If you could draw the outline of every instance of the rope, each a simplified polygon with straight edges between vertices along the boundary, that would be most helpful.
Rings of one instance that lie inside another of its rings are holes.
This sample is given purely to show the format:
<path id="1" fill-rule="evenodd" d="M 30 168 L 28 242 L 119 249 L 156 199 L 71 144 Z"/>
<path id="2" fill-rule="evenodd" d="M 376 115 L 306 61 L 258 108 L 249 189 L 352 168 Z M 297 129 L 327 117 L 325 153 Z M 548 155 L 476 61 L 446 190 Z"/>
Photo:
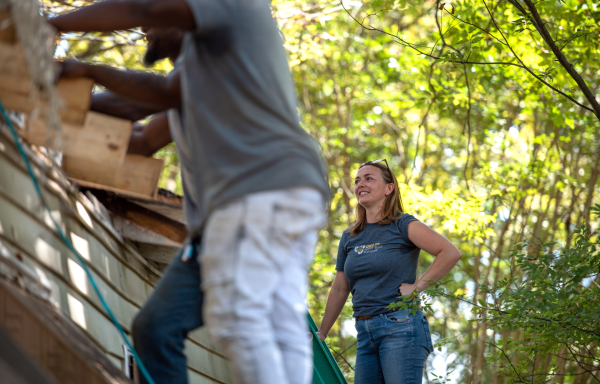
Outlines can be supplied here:
<path id="1" fill-rule="evenodd" d="M 125 334 L 122 328 L 116 319 L 102 295 L 90 271 L 84 258 L 80 255 L 71 242 L 66 236 L 52 214 L 50 209 L 43 196 L 42 191 L 26 154 L 20 142 L 17 134 L 7 114 L 3 104 L 0 99 L 0 111 L 3 118 L 8 126 L 18 150 L 24 161 L 26 168 L 35 188 L 36 192 L 45 208 L 48 212 L 58 234 L 61 239 L 77 258 L 82 265 L 86 273 L 95 292 L 100 300 L 102 305 L 108 314 L 111 320 L 119 332 L 122 338 L 132 353 L 137 364 L 140 370 L 148 383 L 155 384 L 149 373 Z"/>

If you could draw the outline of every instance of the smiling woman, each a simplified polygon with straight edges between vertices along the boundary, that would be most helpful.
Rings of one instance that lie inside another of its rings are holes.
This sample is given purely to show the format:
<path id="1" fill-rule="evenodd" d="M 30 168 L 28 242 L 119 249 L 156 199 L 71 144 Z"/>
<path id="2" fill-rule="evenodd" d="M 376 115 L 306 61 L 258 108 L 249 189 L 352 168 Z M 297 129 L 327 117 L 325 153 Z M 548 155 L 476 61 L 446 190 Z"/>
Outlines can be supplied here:
<path id="1" fill-rule="evenodd" d="M 388 307 L 399 295 L 406 296 L 426 289 L 430 282 L 439 280 L 445 276 L 459 260 L 461 255 L 457 248 L 448 240 L 404 211 L 396 178 L 384 159 L 364 163 L 359 168 L 355 181 L 354 191 L 357 198 L 356 221 L 344 232 L 340 241 L 336 267 L 337 273 L 327 301 L 325 312 L 318 335 L 323 340 L 339 315 L 350 293 L 352 298 L 358 343 L 357 348 L 355 383 L 413 384 L 422 382 L 423 369 L 428 356 L 433 350 L 428 321 L 421 311 L 413 313 L 409 310 L 391 311 Z M 419 255 L 421 248 L 436 258 L 430 269 L 417 281 L 417 268 Z"/>

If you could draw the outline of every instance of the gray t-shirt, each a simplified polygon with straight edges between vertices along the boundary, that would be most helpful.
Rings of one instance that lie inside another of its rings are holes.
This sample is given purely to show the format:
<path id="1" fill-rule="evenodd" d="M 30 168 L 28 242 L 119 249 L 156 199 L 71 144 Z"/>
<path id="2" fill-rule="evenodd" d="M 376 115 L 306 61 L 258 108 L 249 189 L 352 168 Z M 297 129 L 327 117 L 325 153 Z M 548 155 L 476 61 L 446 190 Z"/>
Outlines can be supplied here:
<path id="1" fill-rule="evenodd" d="M 304 186 L 317 188 L 327 199 L 328 191 L 324 169 L 317 145 L 300 126 L 294 87 L 282 39 L 267 0 L 187 0 L 195 18 L 196 30 L 186 34 L 184 41 L 184 64 L 182 70 L 183 117 L 186 139 L 192 150 L 195 189 L 203 191 L 201 204 L 206 214 L 227 202 L 253 192 Z"/>
<path id="2" fill-rule="evenodd" d="M 202 225 L 203 210 L 200 204 L 201 200 L 202 189 L 196 189 L 193 179 L 193 168 L 192 149 L 187 141 L 183 127 L 181 114 L 180 110 L 173 108 L 168 111 L 167 114 L 171 136 L 175 144 L 178 154 L 181 172 L 183 195 L 183 208 L 186 225 L 189 235 L 192 236 L 201 233 Z M 174 70 L 180 70 L 183 63 L 183 52 L 177 59 L 174 64 Z"/>
<path id="3" fill-rule="evenodd" d="M 336 270 L 343 271 L 348 279 L 353 303 L 354 316 L 376 315 L 389 311 L 387 307 L 390 303 L 398 301 L 400 283 L 407 283 L 412 284 L 416 282 L 418 260 L 420 249 L 414 245 L 408 236 L 408 223 L 418 220 L 413 216 L 408 214 L 403 214 L 401 218 L 387 225 L 381 225 L 377 223 L 368 223 L 364 230 L 353 238 L 347 230 L 343 234 L 339 244 Z"/>
<path id="4" fill-rule="evenodd" d="M 179 110 L 175 109 L 170 109 L 167 114 L 171 136 L 176 145 L 180 163 L 183 194 L 183 210 L 187 229 L 190 236 L 201 233 L 202 227 L 203 210 L 199 202 L 201 199 L 202 189 L 198 190 L 193 182 L 192 151 L 185 138 Z"/>

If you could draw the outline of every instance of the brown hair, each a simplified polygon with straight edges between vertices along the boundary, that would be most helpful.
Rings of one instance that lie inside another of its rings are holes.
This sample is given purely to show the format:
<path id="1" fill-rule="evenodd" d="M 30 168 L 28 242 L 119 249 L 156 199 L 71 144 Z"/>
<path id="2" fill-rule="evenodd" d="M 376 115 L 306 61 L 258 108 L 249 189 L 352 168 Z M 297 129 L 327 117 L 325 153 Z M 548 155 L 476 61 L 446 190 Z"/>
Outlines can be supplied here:
<path id="1" fill-rule="evenodd" d="M 392 193 L 386 196 L 385 202 L 382 211 L 382 218 L 378 223 L 381 225 L 387 225 L 394 221 L 399 219 L 404 212 L 404 210 L 397 180 L 394 174 L 389 167 L 379 162 L 373 162 L 369 161 L 362 164 L 359 168 L 360 169 L 366 166 L 373 166 L 379 168 L 385 184 L 394 183 L 394 189 Z M 356 209 L 356 220 L 354 223 L 348 230 L 352 237 L 363 231 L 367 224 L 366 217 L 366 209 L 358 203 Z"/>

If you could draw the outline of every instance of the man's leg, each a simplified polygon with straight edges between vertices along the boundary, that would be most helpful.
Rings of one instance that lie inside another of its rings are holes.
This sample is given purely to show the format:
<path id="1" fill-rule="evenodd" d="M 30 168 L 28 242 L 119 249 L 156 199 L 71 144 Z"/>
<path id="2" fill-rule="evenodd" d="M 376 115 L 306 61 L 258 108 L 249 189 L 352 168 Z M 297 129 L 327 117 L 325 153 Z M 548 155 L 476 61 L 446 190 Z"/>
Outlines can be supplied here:
<path id="1" fill-rule="evenodd" d="M 134 319 L 132 330 L 135 348 L 151 376 L 156 383 L 187 383 L 187 365 L 184 353 L 184 342 L 189 332 L 203 325 L 201 311 L 203 296 L 200 287 L 200 277 L 198 261 L 195 256 L 185 262 L 181 259 L 182 249 L 175 256 L 151 296 Z M 143 375 L 139 375 L 141 384 L 147 383 Z"/>
<path id="2" fill-rule="evenodd" d="M 282 278 L 278 289 L 275 294 L 271 316 L 271 320 L 275 333 L 275 339 L 282 354 L 286 376 L 291 384 L 310 384 L 313 372 L 312 349 L 312 343 L 308 337 L 309 331 L 306 315 L 307 311 L 305 302 L 307 297 L 307 272 L 314 255 L 314 249 L 318 235 L 316 231 L 311 231 L 295 241 L 290 242 L 292 246 L 289 260 L 284 268 Z"/>
<path id="3" fill-rule="evenodd" d="M 304 317 L 304 297 L 291 315 L 285 306 L 277 305 L 284 312 L 279 320 L 274 312 L 277 291 L 281 289 L 286 269 L 295 257 L 293 250 L 298 240 L 315 231 L 323 222 L 323 203 L 319 194 L 311 190 L 314 201 L 305 202 L 296 200 L 292 189 L 251 194 L 212 213 L 205 228 L 203 250 L 201 260 L 203 271 L 203 285 L 206 298 L 204 314 L 211 336 L 222 343 L 231 362 L 236 383 L 285 384 L 290 382 L 284 359 L 289 351 L 282 353 L 281 343 L 292 344 L 276 331 L 273 321 L 283 321 L 301 311 Z M 295 332 L 291 333 L 302 345 L 306 345 L 307 323 L 298 320 Z M 303 295 L 302 287 L 306 282 L 295 284 L 294 299 Z M 307 269 L 311 252 L 297 252 L 305 257 L 301 262 Z M 300 348 L 305 351 L 301 364 L 306 361 L 306 349 Z M 314 247 L 314 239 L 308 242 Z"/>

